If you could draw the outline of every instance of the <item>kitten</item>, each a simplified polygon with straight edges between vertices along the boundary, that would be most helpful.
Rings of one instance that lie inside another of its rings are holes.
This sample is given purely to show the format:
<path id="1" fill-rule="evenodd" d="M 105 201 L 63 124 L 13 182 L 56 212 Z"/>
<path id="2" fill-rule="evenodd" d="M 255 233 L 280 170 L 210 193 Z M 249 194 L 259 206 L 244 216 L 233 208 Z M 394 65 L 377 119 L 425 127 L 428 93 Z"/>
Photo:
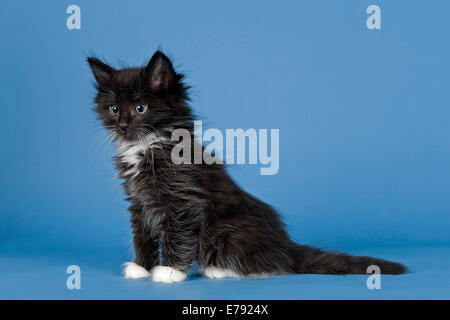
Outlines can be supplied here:
<path id="1" fill-rule="evenodd" d="M 325 252 L 319 249 L 294 243 L 288 236 L 277 212 L 267 204 L 247 193 L 232 181 L 221 164 L 174 164 L 171 159 L 171 152 L 177 141 L 171 141 L 171 133 L 176 129 L 193 130 L 193 118 L 189 105 L 188 87 L 184 83 L 182 74 L 175 72 L 171 62 L 162 52 L 156 51 L 146 67 L 115 69 L 95 58 L 87 59 L 95 77 L 97 91 L 95 111 L 118 145 L 115 162 L 129 201 L 135 254 L 135 261 L 126 264 L 124 275 L 128 278 L 150 277 L 156 282 L 175 282 L 184 281 L 193 261 L 197 261 L 204 275 L 210 278 L 237 277 L 263 277 L 284 274 L 307 273 L 332 274 L 365 274 L 369 265 L 378 265 L 384 274 L 402 274 L 407 270 L 402 264 L 369 257 L 358 257 L 336 252 Z"/>

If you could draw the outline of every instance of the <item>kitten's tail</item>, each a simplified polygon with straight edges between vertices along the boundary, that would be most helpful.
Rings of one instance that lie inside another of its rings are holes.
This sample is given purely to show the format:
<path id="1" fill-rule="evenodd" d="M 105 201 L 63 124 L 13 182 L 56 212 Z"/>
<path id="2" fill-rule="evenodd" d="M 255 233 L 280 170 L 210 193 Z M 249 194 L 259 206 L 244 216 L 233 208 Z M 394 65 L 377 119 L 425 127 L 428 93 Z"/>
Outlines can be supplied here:
<path id="1" fill-rule="evenodd" d="M 294 269 L 296 273 L 330 274 L 366 274 L 368 266 L 375 265 L 380 268 L 382 274 L 389 274 L 396 275 L 405 273 L 408 269 L 400 263 L 364 256 L 353 256 L 348 254 L 337 252 L 328 252 L 312 247 L 300 245 L 293 243 L 292 250 L 295 263 Z"/>

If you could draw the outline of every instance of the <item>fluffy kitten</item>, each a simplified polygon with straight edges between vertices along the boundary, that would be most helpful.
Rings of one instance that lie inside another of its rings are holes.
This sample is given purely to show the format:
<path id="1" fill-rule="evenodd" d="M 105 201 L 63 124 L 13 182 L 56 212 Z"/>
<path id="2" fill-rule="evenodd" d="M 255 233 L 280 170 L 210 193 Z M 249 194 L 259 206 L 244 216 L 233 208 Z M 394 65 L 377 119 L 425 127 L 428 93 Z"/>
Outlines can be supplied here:
<path id="1" fill-rule="evenodd" d="M 290 240 L 276 211 L 267 204 L 247 193 L 234 183 L 221 164 L 174 164 L 171 159 L 172 148 L 179 141 L 171 141 L 172 130 L 182 128 L 193 132 L 193 118 L 188 103 L 187 87 L 183 82 L 183 75 L 175 72 L 171 62 L 163 53 L 157 50 L 145 68 L 126 68 L 117 70 L 95 58 L 87 58 L 97 82 L 96 112 L 118 144 L 115 160 L 129 201 L 134 240 L 135 262 L 127 264 L 124 273 L 127 278 L 151 277 L 157 282 L 174 282 L 183 281 L 193 261 L 197 261 L 205 276 L 212 278 L 235 277 L 259 277 L 284 274 L 307 273 L 334 274 L 364 274 L 370 265 L 378 265 L 384 274 L 400 274 L 405 272 L 405 267 L 400 264 L 370 257 L 358 257 L 336 252 L 325 252 L 319 249 L 297 244 Z"/>

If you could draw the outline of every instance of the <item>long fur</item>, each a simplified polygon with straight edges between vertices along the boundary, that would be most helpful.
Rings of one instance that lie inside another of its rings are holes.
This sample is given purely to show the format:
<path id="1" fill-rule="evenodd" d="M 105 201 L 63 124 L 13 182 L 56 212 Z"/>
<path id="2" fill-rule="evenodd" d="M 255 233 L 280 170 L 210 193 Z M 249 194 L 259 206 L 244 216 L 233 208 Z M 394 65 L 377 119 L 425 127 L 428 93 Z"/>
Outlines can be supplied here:
<path id="1" fill-rule="evenodd" d="M 171 160 L 172 149 L 177 142 L 170 140 L 173 129 L 183 128 L 193 132 L 193 118 L 188 103 L 188 88 L 183 82 L 183 75 L 175 72 L 169 59 L 158 50 L 145 68 L 128 68 L 117 70 L 94 58 L 87 58 L 97 81 L 96 112 L 118 144 L 118 153 L 115 158 L 120 177 L 124 179 L 123 185 L 131 205 L 129 209 L 134 237 L 135 263 L 149 270 L 159 265 L 171 267 L 182 272 L 187 272 L 195 259 L 202 270 L 222 270 L 243 277 L 300 273 L 343 274 L 365 274 L 368 266 L 377 264 L 383 274 L 401 274 L 407 270 L 402 264 L 369 257 L 358 257 L 336 252 L 327 252 L 311 247 L 297 244 L 290 240 L 277 212 L 270 206 L 244 191 L 231 179 L 222 164 L 185 164 L 175 165 Z M 137 103 L 147 104 L 148 110 L 145 115 L 133 115 L 132 108 Z M 120 110 L 119 117 L 111 116 L 110 105 L 117 105 Z M 124 133 L 118 125 L 126 122 L 129 127 Z"/>

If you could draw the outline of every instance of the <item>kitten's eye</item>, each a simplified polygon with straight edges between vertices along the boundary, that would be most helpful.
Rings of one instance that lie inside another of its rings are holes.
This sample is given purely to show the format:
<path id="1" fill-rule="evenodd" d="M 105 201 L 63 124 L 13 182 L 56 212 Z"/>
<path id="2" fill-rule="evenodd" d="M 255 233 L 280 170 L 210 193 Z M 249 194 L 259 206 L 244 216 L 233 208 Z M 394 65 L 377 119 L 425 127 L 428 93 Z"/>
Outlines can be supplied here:
<path id="1" fill-rule="evenodd" d="M 145 113 L 147 109 L 147 105 L 141 104 L 137 104 L 135 107 L 135 109 L 136 113 L 141 114 Z"/>
<path id="2" fill-rule="evenodd" d="M 115 105 L 111 105 L 110 108 L 110 112 L 115 115 L 116 114 L 120 113 L 119 112 L 119 108 Z"/>

